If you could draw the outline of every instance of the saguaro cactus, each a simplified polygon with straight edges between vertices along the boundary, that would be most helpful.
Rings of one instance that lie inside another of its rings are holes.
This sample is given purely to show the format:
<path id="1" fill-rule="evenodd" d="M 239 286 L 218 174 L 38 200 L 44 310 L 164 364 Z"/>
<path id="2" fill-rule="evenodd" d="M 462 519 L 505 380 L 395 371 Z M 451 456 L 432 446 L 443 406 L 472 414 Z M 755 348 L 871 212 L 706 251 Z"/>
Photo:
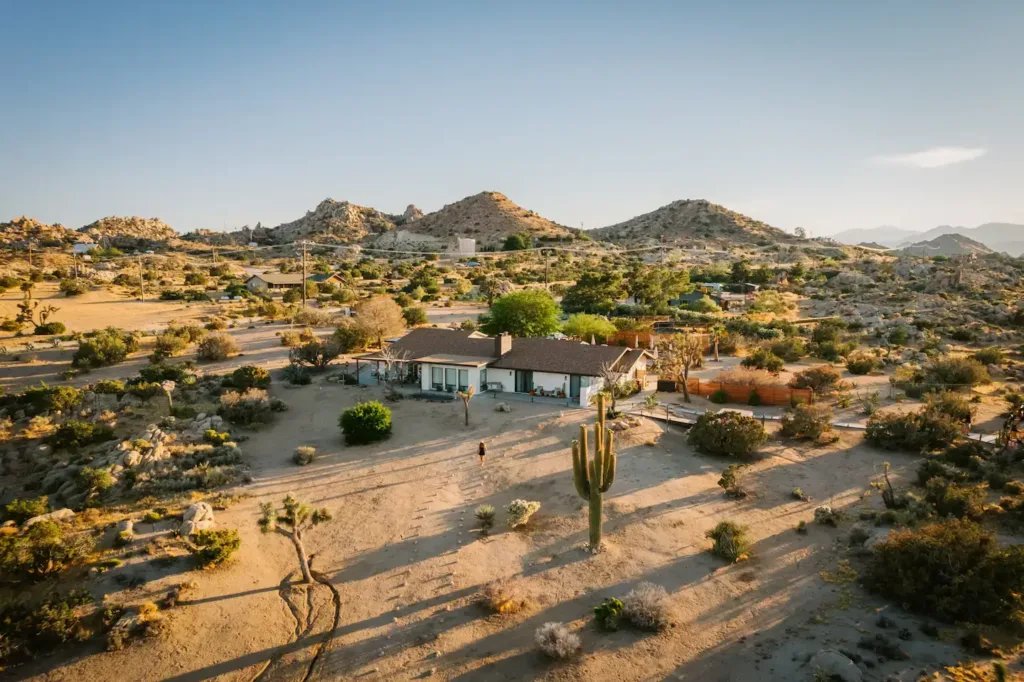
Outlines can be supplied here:
<path id="1" fill-rule="evenodd" d="M 600 548 L 602 533 L 602 512 L 603 494 L 609 490 L 614 480 L 616 464 L 616 456 L 613 450 L 613 432 L 605 427 L 605 397 L 602 393 L 598 398 L 598 422 L 595 426 L 595 445 L 593 458 L 589 460 L 587 425 L 580 425 L 580 440 L 572 442 L 574 484 L 580 497 L 589 501 L 590 548 L 594 553 Z"/>

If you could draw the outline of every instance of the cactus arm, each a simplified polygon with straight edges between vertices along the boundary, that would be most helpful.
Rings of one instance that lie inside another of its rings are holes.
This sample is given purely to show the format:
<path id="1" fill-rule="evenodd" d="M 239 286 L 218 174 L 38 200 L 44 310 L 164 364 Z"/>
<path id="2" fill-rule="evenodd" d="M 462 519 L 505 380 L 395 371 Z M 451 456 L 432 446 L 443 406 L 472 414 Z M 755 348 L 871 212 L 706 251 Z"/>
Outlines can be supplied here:
<path id="1" fill-rule="evenodd" d="M 604 457 L 604 472 L 602 478 L 601 492 L 607 492 L 613 484 L 615 476 L 617 457 L 612 448 L 612 435 L 610 431 L 606 441 L 606 451 Z"/>
<path id="2" fill-rule="evenodd" d="M 585 499 L 589 499 L 590 495 L 590 485 L 587 477 L 586 460 L 586 451 L 581 449 L 579 442 L 574 441 L 572 445 L 573 467 L 573 476 L 576 489 L 581 498 Z"/>
<path id="3" fill-rule="evenodd" d="M 600 491 L 602 488 L 605 469 L 604 450 L 600 445 L 604 439 L 598 439 L 599 446 L 595 450 L 593 458 L 593 472 L 590 479 L 592 484 L 592 490 Z"/>
<path id="4" fill-rule="evenodd" d="M 589 501 L 589 543 L 592 551 L 596 551 L 600 547 L 602 534 L 602 511 L 603 497 L 598 485 L 591 486 L 591 493 Z M 600 471 L 597 458 L 591 462 L 593 475 L 595 478 L 600 476 Z"/>

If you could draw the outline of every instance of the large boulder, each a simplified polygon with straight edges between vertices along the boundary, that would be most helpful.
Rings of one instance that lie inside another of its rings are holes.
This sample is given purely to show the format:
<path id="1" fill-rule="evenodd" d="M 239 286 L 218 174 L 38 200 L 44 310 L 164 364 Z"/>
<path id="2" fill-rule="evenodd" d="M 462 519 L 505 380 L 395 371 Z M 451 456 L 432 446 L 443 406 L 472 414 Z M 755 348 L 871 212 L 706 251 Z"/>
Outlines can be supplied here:
<path id="1" fill-rule="evenodd" d="M 23 528 L 28 528 L 41 521 L 62 521 L 74 517 L 75 513 L 72 509 L 66 508 L 55 510 L 55 511 L 33 517 L 25 521 Z"/>
<path id="2" fill-rule="evenodd" d="M 863 677 L 862 672 L 852 660 L 836 650 L 828 649 L 820 651 L 811 658 L 809 665 L 812 675 L 812 679 L 819 679 L 819 671 L 825 673 L 827 679 L 838 679 L 844 682 L 861 682 Z"/>
<path id="3" fill-rule="evenodd" d="M 215 521 L 212 507 L 206 502 L 199 502 L 189 506 L 183 515 L 183 522 L 179 529 L 179 535 L 183 537 L 187 537 L 203 530 L 211 529 L 214 525 Z"/>
<path id="4" fill-rule="evenodd" d="M 142 462 L 142 455 L 136 450 L 129 450 L 124 455 L 122 459 L 122 463 L 125 467 L 130 468 L 136 466 Z"/>

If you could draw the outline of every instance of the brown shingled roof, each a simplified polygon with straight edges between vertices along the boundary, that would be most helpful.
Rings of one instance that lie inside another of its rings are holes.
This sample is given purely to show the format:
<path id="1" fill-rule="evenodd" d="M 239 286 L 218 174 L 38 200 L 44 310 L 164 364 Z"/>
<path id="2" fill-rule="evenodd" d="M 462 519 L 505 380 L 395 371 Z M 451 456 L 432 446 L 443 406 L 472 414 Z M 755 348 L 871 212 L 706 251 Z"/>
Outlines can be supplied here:
<path id="1" fill-rule="evenodd" d="M 405 352 L 410 361 L 433 355 L 458 355 L 478 358 L 482 357 L 495 358 L 495 339 L 480 336 L 468 331 L 439 328 L 417 328 L 389 345 L 399 352 Z M 369 359 L 376 357 L 376 352 L 363 357 Z"/>
<path id="2" fill-rule="evenodd" d="M 627 349 L 623 347 L 615 346 L 590 345 L 574 341 L 558 340 L 538 338 L 514 338 L 511 350 L 490 365 L 494 368 L 528 370 L 545 372 L 599 376 L 602 365 L 606 363 L 615 364 Z"/>

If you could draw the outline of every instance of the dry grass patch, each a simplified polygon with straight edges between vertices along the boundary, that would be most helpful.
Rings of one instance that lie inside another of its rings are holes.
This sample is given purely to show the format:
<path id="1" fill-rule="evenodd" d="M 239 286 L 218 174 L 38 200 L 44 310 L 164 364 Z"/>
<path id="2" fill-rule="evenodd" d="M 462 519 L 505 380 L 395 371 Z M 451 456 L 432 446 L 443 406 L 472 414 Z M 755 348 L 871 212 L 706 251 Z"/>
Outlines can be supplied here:
<path id="1" fill-rule="evenodd" d="M 491 613 L 502 614 L 508 614 L 520 612 L 528 606 L 528 600 L 525 596 L 521 587 L 518 583 L 506 580 L 500 580 L 488 584 L 481 590 L 479 598 L 481 604 Z"/>

